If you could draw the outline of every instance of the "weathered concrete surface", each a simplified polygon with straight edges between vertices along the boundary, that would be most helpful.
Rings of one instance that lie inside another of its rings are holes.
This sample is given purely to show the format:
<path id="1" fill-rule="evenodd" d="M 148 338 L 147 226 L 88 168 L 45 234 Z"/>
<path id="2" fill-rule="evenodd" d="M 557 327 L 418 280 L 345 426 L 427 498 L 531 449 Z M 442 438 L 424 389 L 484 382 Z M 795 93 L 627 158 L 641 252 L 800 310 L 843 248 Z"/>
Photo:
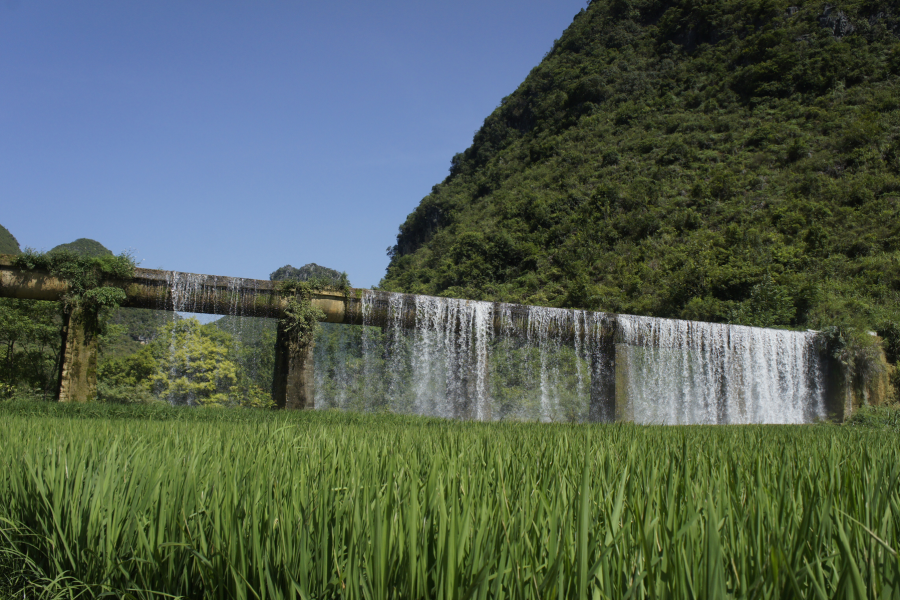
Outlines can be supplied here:
<path id="1" fill-rule="evenodd" d="M 276 336 L 275 361 L 273 384 L 273 399 L 277 407 L 293 409 L 309 409 L 314 408 L 314 362 L 313 358 L 314 346 L 313 341 L 303 345 L 298 341 L 296 332 L 285 332 L 283 325 L 279 323 Z"/>
<path id="2" fill-rule="evenodd" d="M 68 288 L 64 281 L 46 274 L 19 271 L 6 268 L 0 262 L 0 297 L 50 301 L 58 301 Z"/>
<path id="3" fill-rule="evenodd" d="M 634 407 L 629 401 L 627 393 L 629 385 L 626 368 L 618 368 L 614 371 L 615 415 L 615 421 L 621 421 L 634 422 Z M 615 358 L 618 365 L 625 365 L 627 361 L 627 348 L 621 344 L 617 344 Z"/>
<path id="4" fill-rule="evenodd" d="M 364 319 L 367 324 L 380 327 L 391 327 L 397 325 L 404 329 L 415 329 L 417 316 L 415 299 L 428 297 L 411 294 L 402 294 L 379 291 L 352 289 L 346 306 L 343 321 L 329 321 L 349 324 L 362 324 L 364 320 L 363 315 L 363 294 L 367 295 L 367 314 Z M 494 334 L 502 334 L 509 326 L 507 316 L 512 319 L 514 327 L 524 331 L 532 306 L 494 302 L 492 313 L 493 318 L 492 327 Z M 563 331 L 556 330 L 558 323 L 552 322 L 547 333 L 563 340 L 571 340 L 576 333 L 571 327 Z M 397 306 L 401 307 L 398 315 L 394 313 Z"/>
<path id="5" fill-rule="evenodd" d="M 889 363 L 883 349 L 879 348 L 877 359 L 869 362 L 861 372 L 851 373 L 849 366 L 832 356 L 825 356 L 823 368 L 826 412 L 832 420 L 840 422 L 849 418 L 856 409 L 865 406 L 878 406 L 894 402 L 897 391 L 891 382 L 895 367 Z"/>
<path id="6" fill-rule="evenodd" d="M 278 282 L 147 269 L 136 269 L 135 279 L 127 281 L 108 281 L 103 284 L 123 288 L 128 296 L 123 306 L 149 309 L 274 318 L 282 318 L 287 302 L 278 291 Z M 415 295 L 394 295 L 384 292 L 352 289 L 347 296 L 339 292 L 323 291 L 314 293 L 310 302 L 324 312 L 326 322 L 362 325 L 363 321 L 372 326 L 416 328 Z M 603 316 L 601 343 L 591 353 L 591 418 L 600 421 L 633 420 L 626 396 L 627 385 L 624 370 L 616 368 L 616 314 Z M 313 407 L 312 348 L 293 348 L 283 333 L 279 333 L 275 385 L 277 405 L 288 407 Z M 840 364 L 826 365 L 827 410 L 837 421 L 847 419 L 856 405 L 875 402 L 892 391 L 889 381 L 890 365 L 884 373 L 864 382 L 852 381 Z M 58 300 L 67 292 L 67 283 L 45 273 L 19 271 L 11 266 L 11 256 L 0 256 L 0 297 L 42 300 Z M 525 323 L 531 307 L 494 303 L 494 333 L 502 333 L 510 316 L 519 329 Z M 93 371 L 81 369 L 81 365 L 91 365 L 89 344 L 77 342 L 80 334 L 75 330 L 71 350 L 67 342 L 66 353 L 74 353 L 65 377 L 80 377 Z M 87 398 L 95 394 L 96 383 L 67 383 L 67 399 Z M 562 324 L 569 330 L 547 332 L 563 339 L 570 339 L 579 333 Z M 462 399 L 458 411 L 465 417 L 472 409 Z M 467 380 L 458 396 L 465 399 L 470 385 Z M 73 358 L 78 351 L 85 355 L 84 359 Z M 397 315 L 398 297 L 401 310 Z"/>
<path id="7" fill-rule="evenodd" d="M 60 402 L 87 402 L 95 399 L 97 392 L 97 370 L 99 343 L 99 327 L 95 320 L 80 309 L 74 309 L 65 315 L 62 336 L 63 358 L 61 362 L 58 383 L 58 398 Z"/>
<path id="8" fill-rule="evenodd" d="M 270 281 L 138 268 L 132 281 L 106 281 L 102 284 L 125 289 L 127 296 L 123 306 L 127 307 L 212 314 L 236 315 L 250 317 L 282 318 L 288 301 L 279 295 L 276 282 Z M 363 294 L 369 294 L 366 322 L 374 326 L 393 326 L 396 322 L 391 313 L 389 293 L 351 288 L 346 298 L 341 292 L 321 291 L 312 293 L 311 303 L 325 313 L 325 323 L 363 324 Z M 19 271 L 11 266 L 11 256 L 0 255 L 0 297 L 22 298 L 44 300 L 58 300 L 67 292 L 67 283 L 45 273 Z M 404 328 L 415 328 L 414 295 L 400 295 L 402 305 L 412 308 L 401 312 L 399 325 Z M 524 322 L 530 310 L 528 306 L 506 304 L 506 311 L 513 319 Z M 502 311 L 494 310 L 494 332 L 501 332 L 505 324 Z M 554 332 L 550 334 L 566 337 L 574 335 L 574 331 Z M 501 304 L 495 303 L 495 309 Z"/>
<path id="9" fill-rule="evenodd" d="M 823 375 L 825 386 L 825 409 L 828 416 L 832 421 L 842 422 L 851 416 L 853 406 L 852 381 L 849 368 L 833 357 L 827 357 L 823 366 Z"/>
<path id="10" fill-rule="evenodd" d="M 128 296 L 122 306 L 128 307 L 213 314 L 231 314 L 250 317 L 282 318 L 287 301 L 278 293 L 277 282 L 270 281 L 137 268 L 134 279 L 127 281 L 104 281 L 103 285 L 123 288 Z M 21 271 L 12 266 L 10 255 L 0 255 L 0 297 L 55 301 L 60 299 L 69 289 L 65 282 L 46 273 Z M 337 323 L 348 322 L 345 298 L 341 292 L 322 291 L 313 293 L 312 303 L 325 312 L 325 321 Z"/>
<path id="11" fill-rule="evenodd" d="M 617 397 L 615 328 L 609 327 L 600 338 L 600 342 L 595 347 L 591 348 L 590 356 L 591 362 L 591 371 L 589 417 L 591 421 L 609 423 L 617 420 Z"/>

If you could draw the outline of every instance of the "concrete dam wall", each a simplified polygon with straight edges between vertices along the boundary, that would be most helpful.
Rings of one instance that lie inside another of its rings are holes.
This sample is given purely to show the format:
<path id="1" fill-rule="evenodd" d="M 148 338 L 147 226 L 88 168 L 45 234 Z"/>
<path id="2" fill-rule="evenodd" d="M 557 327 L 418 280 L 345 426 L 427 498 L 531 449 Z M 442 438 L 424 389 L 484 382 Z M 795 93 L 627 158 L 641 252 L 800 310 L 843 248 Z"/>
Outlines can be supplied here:
<path id="1" fill-rule="evenodd" d="M 806 423 L 828 418 L 842 420 L 850 413 L 848 385 L 839 365 L 823 354 L 823 345 L 816 332 L 801 332 L 434 297 L 355 289 L 347 293 L 316 291 L 310 301 L 324 312 L 326 323 L 358 326 L 327 348 L 290 349 L 279 329 L 273 395 L 281 407 L 381 408 L 428 415 L 483 420 L 502 419 L 616 421 L 669 424 L 708 423 Z M 275 282 L 138 268 L 132 280 L 106 282 L 126 291 L 125 307 L 281 319 L 287 304 Z M 60 401 L 88 400 L 96 386 L 86 365 L 97 360 L 73 320 L 64 339 L 70 369 L 61 373 Z M 0 296 L 56 301 L 67 291 L 66 283 L 44 273 L 15 270 L 9 260 L 0 259 Z"/>

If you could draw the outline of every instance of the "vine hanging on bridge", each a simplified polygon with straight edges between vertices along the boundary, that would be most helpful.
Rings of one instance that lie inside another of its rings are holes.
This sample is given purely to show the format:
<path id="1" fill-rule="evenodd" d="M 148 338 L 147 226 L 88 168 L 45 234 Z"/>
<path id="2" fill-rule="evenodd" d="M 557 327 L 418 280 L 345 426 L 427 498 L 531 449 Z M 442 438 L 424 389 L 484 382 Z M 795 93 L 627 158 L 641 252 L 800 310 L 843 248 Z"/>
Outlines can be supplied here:
<path id="1" fill-rule="evenodd" d="M 285 315 L 280 322 L 285 332 L 292 336 L 295 343 L 301 346 L 306 346 L 312 342 L 318 328 L 318 323 L 326 318 L 323 311 L 312 304 L 312 297 L 315 292 L 327 290 L 342 292 L 345 297 L 349 298 L 350 286 L 346 273 L 342 273 L 340 279 L 336 281 L 326 278 L 313 277 L 305 281 L 290 279 L 277 282 L 277 289 L 281 296 L 287 299 L 287 305 L 285 309 Z"/>
<path id="2" fill-rule="evenodd" d="M 118 306 L 126 299 L 126 292 L 119 287 L 103 285 L 104 280 L 128 281 L 134 277 L 136 265 L 131 255 L 124 253 L 117 256 L 88 257 L 68 250 L 58 250 L 47 253 L 39 252 L 27 247 L 24 252 L 14 257 L 12 263 L 17 268 L 29 271 L 44 271 L 68 284 L 68 291 L 61 298 L 64 313 L 80 307 L 85 317 L 97 324 L 101 310 Z"/>

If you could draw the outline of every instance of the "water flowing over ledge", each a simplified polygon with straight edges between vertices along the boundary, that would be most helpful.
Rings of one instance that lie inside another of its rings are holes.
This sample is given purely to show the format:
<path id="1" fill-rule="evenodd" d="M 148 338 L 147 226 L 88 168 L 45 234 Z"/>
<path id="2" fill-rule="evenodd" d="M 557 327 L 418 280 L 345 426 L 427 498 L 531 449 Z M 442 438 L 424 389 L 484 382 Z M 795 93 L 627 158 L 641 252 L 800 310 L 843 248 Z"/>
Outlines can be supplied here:
<path id="1" fill-rule="evenodd" d="M 478 420 L 602 421 L 628 420 L 640 423 L 805 423 L 848 416 L 851 408 L 847 375 L 824 353 L 823 342 L 815 332 L 801 332 L 393 293 L 358 289 L 345 294 L 326 291 L 313 293 L 312 303 L 324 312 L 326 322 L 317 338 L 312 359 L 287 368 L 287 375 L 304 400 L 293 406 L 391 411 Z M 126 290 L 126 306 L 170 311 L 219 314 L 239 318 L 281 318 L 286 302 L 271 281 L 138 269 L 134 280 L 110 283 Z M 58 300 L 67 290 L 66 283 L 45 274 L 16 270 L 7 257 L 0 257 L 0 297 Z"/>
<path id="2" fill-rule="evenodd" d="M 550 421 L 627 420 L 643 423 L 677 424 L 700 423 L 809 423 L 827 418 L 822 360 L 816 333 L 781 330 L 423 296 L 362 291 L 356 324 L 363 326 L 356 348 L 350 332 L 332 334 L 343 340 L 316 350 L 316 406 L 391 410 L 428 415 L 486 420 L 508 418 Z"/>
<path id="3" fill-rule="evenodd" d="M 628 388 L 627 397 L 631 420 L 642 423 L 805 423 L 826 418 L 822 365 L 815 333 L 618 315 Z"/>

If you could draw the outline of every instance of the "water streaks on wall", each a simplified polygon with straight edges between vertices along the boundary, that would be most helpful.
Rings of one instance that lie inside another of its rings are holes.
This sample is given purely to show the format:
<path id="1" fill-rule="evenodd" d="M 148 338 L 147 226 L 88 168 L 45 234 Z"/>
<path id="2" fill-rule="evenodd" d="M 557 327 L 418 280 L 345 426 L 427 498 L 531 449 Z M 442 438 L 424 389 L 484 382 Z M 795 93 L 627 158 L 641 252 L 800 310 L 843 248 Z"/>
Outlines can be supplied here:
<path id="1" fill-rule="evenodd" d="M 360 349 L 354 349 L 348 328 L 342 328 L 343 342 L 328 345 L 327 352 L 344 352 L 345 356 L 324 356 L 325 350 L 316 350 L 317 382 L 321 382 L 316 407 L 362 408 L 481 420 L 520 419 L 549 421 L 632 420 L 641 423 L 805 423 L 826 418 L 821 360 L 815 333 L 787 331 L 571 310 L 364 291 L 361 297 L 357 323 L 362 329 Z M 355 352 L 361 359 L 363 370 L 335 369 L 334 364 L 352 365 Z"/>
<path id="2" fill-rule="evenodd" d="M 269 392 L 279 406 L 389 411 L 478 420 L 602 421 L 631 420 L 641 423 L 805 423 L 827 418 L 843 419 L 852 411 L 850 381 L 846 367 L 825 355 L 821 338 L 814 332 L 797 332 L 584 311 L 361 290 L 313 292 L 311 302 L 327 316 L 313 349 L 290 346 L 272 320 L 283 317 L 287 302 L 276 282 L 140 269 L 132 279 L 110 283 L 126 291 L 125 307 L 227 315 L 224 325 L 240 347 L 241 360 L 252 358 L 242 373 L 255 373 L 240 402 L 263 406 Z M 44 273 L 20 270 L 8 259 L 0 261 L 0 296 L 57 301 L 67 293 L 67 283 Z M 173 328 L 168 377 L 178 381 L 191 374 L 190 352 L 180 352 Z M 80 393 L 65 400 L 87 401 L 96 384 L 79 386 Z M 262 369 L 273 374 L 269 383 L 257 376 Z M 194 403 L 189 394 L 180 396 L 178 403 Z"/>

